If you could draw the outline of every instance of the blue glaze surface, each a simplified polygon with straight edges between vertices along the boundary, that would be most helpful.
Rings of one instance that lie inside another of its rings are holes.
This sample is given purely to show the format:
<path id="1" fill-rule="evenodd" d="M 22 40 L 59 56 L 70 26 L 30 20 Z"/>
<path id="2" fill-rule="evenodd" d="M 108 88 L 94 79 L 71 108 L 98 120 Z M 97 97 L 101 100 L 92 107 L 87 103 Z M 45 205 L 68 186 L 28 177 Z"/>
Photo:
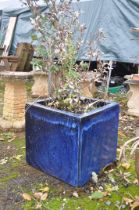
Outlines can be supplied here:
<path id="1" fill-rule="evenodd" d="M 119 107 L 118 103 L 112 102 L 102 107 L 84 114 L 75 114 L 46 107 L 41 101 L 40 103 L 28 104 L 31 107 L 26 109 L 26 159 L 28 164 L 62 180 L 69 184 L 76 186 L 81 186 L 85 184 L 90 178 L 92 171 L 99 172 L 102 168 L 116 160 L 117 138 L 118 129 Z"/>

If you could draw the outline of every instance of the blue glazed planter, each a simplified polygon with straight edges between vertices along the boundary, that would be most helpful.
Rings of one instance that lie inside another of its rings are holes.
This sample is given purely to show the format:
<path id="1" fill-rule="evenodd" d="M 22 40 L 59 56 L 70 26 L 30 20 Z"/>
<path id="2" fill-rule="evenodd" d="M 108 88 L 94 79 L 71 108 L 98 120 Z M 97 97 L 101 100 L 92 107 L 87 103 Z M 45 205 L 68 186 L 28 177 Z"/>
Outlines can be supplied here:
<path id="1" fill-rule="evenodd" d="M 116 160 L 117 138 L 118 129 L 119 107 L 118 103 L 112 102 L 108 103 L 104 106 L 84 114 L 75 114 L 47 107 L 43 105 L 45 101 L 39 101 L 33 105 L 28 103 L 26 107 L 26 159 L 29 164 L 34 167 L 43 171 L 64 181 L 65 182 L 74 186 L 82 186 L 90 179 L 92 171 L 98 172 L 107 165 L 111 163 Z"/>

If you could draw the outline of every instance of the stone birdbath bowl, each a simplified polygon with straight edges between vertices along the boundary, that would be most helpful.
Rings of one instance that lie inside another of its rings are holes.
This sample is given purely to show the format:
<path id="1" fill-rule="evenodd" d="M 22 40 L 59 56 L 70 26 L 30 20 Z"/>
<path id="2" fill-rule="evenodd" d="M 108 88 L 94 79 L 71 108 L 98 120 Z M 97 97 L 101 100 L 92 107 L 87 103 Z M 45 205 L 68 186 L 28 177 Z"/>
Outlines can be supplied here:
<path id="1" fill-rule="evenodd" d="M 131 77 L 132 80 L 139 80 L 139 74 L 132 74 Z"/>
<path id="2" fill-rule="evenodd" d="M 0 118 L 0 128 L 5 129 L 21 129 L 19 130 L 24 129 L 25 123 L 25 105 L 27 101 L 27 93 L 25 85 L 26 82 L 32 78 L 32 72 L 19 72 L 3 71 L 5 72 L 0 72 L 0 79 L 4 81 L 5 84 L 4 99 L 3 111 L 2 118 Z"/>
<path id="3" fill-rule="evenodd" d="M 125 83 L 129 85 L 130 89 L 128 93 L 129 97 L 128 104 L 127 102 L 128 110 L 128 114 L 131 115 L 139 117 L 139 80 L 135 80 L 131 79 L 129 81 L 128 79 Z"/>

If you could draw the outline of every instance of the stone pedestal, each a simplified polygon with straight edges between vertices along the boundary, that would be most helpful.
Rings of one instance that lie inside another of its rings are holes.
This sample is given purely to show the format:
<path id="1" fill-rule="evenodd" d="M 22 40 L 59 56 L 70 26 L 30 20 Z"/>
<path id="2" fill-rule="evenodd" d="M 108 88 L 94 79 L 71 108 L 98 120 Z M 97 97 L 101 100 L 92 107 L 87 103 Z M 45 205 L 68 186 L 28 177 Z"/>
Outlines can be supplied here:
<path id="1" fill-rule="evenodd" d="M 46 72 L 40 71 L 33 71 L 33 75 L 34 83 L 32 87 L 32 97 L 36 97 L 34 98 L 41 97 L 47 97 L 48 95 L 48 76 Z"/>
<path id="2" fill-rule="evenodd" d="M 6 72 L 0 72 L 0 78 L 4 80 L 5 82 L 4 102 L 3 110 L 3 114 L 1 119 L 0 120 L 0 127 L 3 129 L 23 129 L 25 124 L 25 105 L 27 101 L 27 95 L 25 86 L 25 82 L 32 77 L 32 74 L 31 73 L 23 72 L 10 72 L 4 71 Z"/>
<path id="3" fill-rule="evenodd" d="M 85 97 L 93 97 L 94 93 L 96 92 L 96 88 L 94 80 L 94 72 L 92 71 L 88 72 L 82 72 L 81 75 L 81 79 L 82 77 L 80 84 L 80 94 Z"/>
<path id="4" fill-rule="evenodd" d="M 129 80 L 124 83 L 129 84 L 130 88 L 128 95 L 129 93 L 129 99 L 127 104 L 128 108 L 128 114 L 131 115 L 139 117 L 139 80 Z"/>
<path id="5" fill-rule="evenodd" d="M 32 87 L 32 97 L 37 98 L 45 98 L 49 96 L 49 91 L 51 90 L 50 96 L 51 95 L 52 97 L 55 93 L 55 90 L 59 88 L 59 83 L 60 85 L 62 78 L 61 80 L 61 76 L 60 72 L 55 73 L 51 73 L 50 83 L 48 86 L 49 81 L 48 77 L 48 72 L 40 70 L 36 70 L 32 71 L 34 83 Z"/>

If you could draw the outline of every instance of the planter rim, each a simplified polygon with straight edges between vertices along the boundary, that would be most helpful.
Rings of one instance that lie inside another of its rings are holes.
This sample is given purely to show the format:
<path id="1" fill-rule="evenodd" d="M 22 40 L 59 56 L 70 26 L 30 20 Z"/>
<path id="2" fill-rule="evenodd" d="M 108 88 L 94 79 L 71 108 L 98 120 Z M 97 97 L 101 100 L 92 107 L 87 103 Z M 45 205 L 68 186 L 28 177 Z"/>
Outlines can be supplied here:
<path id="1" fill-rule="evenodd" d="M 47 100 L 46 99 L 40 100 L 39 100 L 34 103 L 28 102 L 26 105 L 26 107 L 31 106 L 45 110 L 52 111 L 50 112 L 55 112 L 60 114 L 65 115 L 72 117 L 73 117 L 80 120 L 85 118 L 91 115 L 97 114 L 107 109 L 109 109 L 117 105 L 119 106 L 120 105 L 116 102 L 104 100 L 104 101 L 109 104 L 107 104 L 103 106 L 92 110 L 88 112 L 79 114 L 70 112 L 68 111 L 61 110 L 59 109 L 53 108 L 39 104 L 39 102 L 42 102 Z M 97 100 L 97 99 L 92 98 L 92 99 Z"/>

